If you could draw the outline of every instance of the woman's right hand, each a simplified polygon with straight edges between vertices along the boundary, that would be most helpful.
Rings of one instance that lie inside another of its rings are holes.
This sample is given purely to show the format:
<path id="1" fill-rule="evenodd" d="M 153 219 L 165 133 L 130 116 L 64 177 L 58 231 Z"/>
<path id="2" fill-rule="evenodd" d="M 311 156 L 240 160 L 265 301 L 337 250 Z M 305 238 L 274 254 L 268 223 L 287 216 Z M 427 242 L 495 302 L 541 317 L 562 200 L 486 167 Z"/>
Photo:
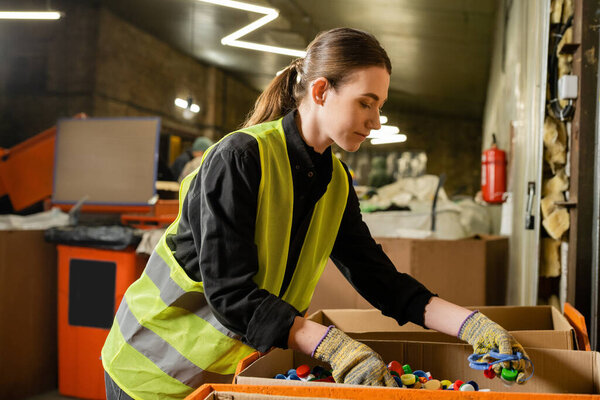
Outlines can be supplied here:
<path id="1" fill-rule="evenodd" d="M 314 357 L 322 361 L 329 363 L 333 369 L 332 375 L 336 382 L 340 383 L 366 385 L 371 386 L 381 386 L 396 387 L 398 386 L 380 356 L 370 348 L 364 344 L 352 339 L 343 332 L 332 326 L 314 351 Z"/>

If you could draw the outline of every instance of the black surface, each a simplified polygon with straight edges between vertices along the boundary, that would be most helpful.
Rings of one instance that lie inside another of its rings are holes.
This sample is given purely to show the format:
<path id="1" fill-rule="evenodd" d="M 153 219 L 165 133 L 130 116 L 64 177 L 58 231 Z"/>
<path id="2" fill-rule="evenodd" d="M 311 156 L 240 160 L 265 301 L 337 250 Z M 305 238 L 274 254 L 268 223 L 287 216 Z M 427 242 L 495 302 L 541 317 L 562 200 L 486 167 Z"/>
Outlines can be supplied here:
<path id="1" fill-rule="evenodd" d="M 110 329 L 113 321 L 114 313 L 116 262 L 76 259 L 71 259 L 69 267 L 69 313 L 68 320 L 70 325 L 75 326 L 92 327 Z"/>

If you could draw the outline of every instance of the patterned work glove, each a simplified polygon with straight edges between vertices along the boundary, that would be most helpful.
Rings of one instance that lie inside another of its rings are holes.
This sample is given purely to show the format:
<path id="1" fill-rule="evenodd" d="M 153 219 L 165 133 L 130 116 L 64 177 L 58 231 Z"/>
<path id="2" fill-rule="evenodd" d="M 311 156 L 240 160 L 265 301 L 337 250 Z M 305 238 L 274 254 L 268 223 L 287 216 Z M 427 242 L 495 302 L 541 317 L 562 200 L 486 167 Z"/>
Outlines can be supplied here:
<path id="1" fill-rule="evenodd" d="M 337 383 L 356 384 L 372 386 L 380 386 L 397 387 L 396 382 L 388 370 L 381 357 L 366 345 L 352 339 L 341 331 L 334 327 L 330 327 L 327 333 L 317 346 L 313 352 L 313 356 L 319 360 L 329 363 L 333 369 L 332 375 Z"/>
<path id="2" fill-rule="evenodd" d="M 503 328 L 478 311 L 474 311 L 470 316 L 466 318 L 462 325 L 458 334 L 458 338 L 467 342 L 472 345 L 476 354 L 484 354 L 494 349 L 498 349 L 499 353 L 512 355 L 518 351 L 522 353 L 524 357 L 529 358 L 521 345 Z M 512 368 L 519 371 L 516 380 L 517 383 L 521 384 L 525 383 L 526 376 L 525 371 L 527 365 L 525 360 L 521 359 L 516 361 L 508 361 L 495 364 L 493 369 L 497 376 L 501 376 L 502 368 Z"/>

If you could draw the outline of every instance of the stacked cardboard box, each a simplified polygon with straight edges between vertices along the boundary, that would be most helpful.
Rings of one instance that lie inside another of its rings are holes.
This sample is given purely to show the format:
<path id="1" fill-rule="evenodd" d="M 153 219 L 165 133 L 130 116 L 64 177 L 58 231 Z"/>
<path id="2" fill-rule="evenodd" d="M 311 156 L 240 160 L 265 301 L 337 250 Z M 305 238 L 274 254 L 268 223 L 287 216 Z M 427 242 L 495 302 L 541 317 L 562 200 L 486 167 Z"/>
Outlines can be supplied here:
<path id="1" fill-rule="evenodd" d="M 565 318 L 556 308 L 549 306 L 516 306 L 512 307 L 504 306 L 489 306 L 485 307 L 469 307 L 473 309 L 477 309 L 509 331 L 525 347 L 549 348 L 570 350 L 578 348 L 573 328 Z M 463 343 L 458 339 L 432 330 L 428 330 L 411 323 L 401 326 L 393 319 L 383 316 L 380 311 L 375 309 L 365 310 L 334 309 L 317 311 L 307 318 L 323 325 L 334 325 L 354 338 L 360 340 L 394 340 Z"/>
<path id="2" fill-rule="evenodd" d="M 457 240 L 390 238 L 375 238 L 393 263 L 399 272 L 408 273 L 442 298 L 460 305 L 505 305 L 507 267 L 508 263 L 508 238 L 500 236 L 478 236 Z M 348 308 L 352 309 L 373 307 L 362 298 L 348 282 L 331 261 L 329 261 L 317 286 L 308 313 L 309 314 L 321 309 Z M 468 290 L 464 289 L 468 281 Z"/>
<path id="3" fill-rule="evenodd" d="M 57 258 L 55 246 L 44 241 L 44 231 L 0 231 L 0 395 L 0 399 L 15 399 L 24 398 L 56 388 L 57 372 Z"/>

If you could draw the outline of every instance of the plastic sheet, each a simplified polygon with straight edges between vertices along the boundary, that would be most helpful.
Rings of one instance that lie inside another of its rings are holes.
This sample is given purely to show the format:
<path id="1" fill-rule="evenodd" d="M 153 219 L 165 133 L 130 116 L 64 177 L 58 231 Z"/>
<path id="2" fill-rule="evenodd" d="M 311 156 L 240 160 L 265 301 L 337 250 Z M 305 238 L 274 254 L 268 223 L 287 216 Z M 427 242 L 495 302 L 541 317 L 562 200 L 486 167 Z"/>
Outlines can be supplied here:
<path id="1" fill-rule="evenodd" d="M 26 216 L 14 215 L 0 215 L 0 230 L 44 230 L 53 227 L 65 226 L 69 224 L 69 215 L 56 208 L 51 209 L 51 210 Z"/>
<path id="2" fill-rule="evenodd" d="M 122 250 L 130 246 L 137 246 L 141 239 L 141 235 L 138 230 L 129 227 L 119 226 L 76 226 L 72 227 L 61 227 L 48 229 L 45 233 L 45 239 L 49 242 L 76 246 L 115 250 Z"/>

